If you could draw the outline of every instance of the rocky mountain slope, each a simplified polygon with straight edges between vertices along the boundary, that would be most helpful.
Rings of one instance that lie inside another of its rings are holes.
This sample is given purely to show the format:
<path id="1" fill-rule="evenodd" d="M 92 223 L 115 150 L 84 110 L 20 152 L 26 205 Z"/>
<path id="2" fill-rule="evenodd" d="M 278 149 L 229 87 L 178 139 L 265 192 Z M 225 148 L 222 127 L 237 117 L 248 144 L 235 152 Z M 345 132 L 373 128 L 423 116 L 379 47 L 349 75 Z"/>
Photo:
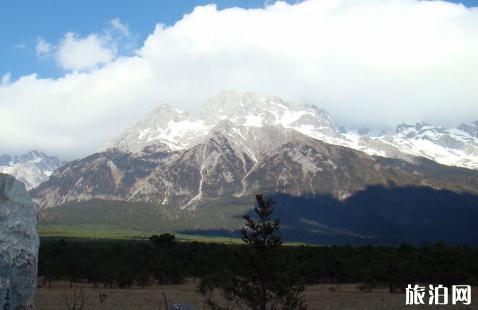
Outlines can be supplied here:
<path id="1" fill-rule="evenodd" d="M 16 177 L 16 179 L 24 183 L 27 190 L 31 189 L 46 181 L 55 170 L 63 164 L 58 158 L 51 156 L 39 151 L 33 150 L 20 156 L 0 155 L 0 172 L 12 175 Z"/>
<path id="2" fill-rule="evenodd" d="M 206 101 L 199 116 L 193 116 L 166 105 L 157 108 L 105 147 L 102 152 L 64 165 L 49 180 L 31 192 L 42 207 L 55 207 L 70 201 L 82 201 L 96 198 L 101 199 L 145 202 L 182 209 L 192 209 L 211 202 L 232 198 L 246 197 L 258 192 L 268 191 L 293 195 L 328 194 L 342 200 L 358 191 L 374 185 L 426 186 L 460 192 L 478 193 L 478 171 L 459 167 L 478 168 L 476 123 L 461 126 L 451 130 L 419 124 L 414 126 L 400 125 L 396 134 L 373 137 L 344 132 L 336 126 L 327 112 L 314 106 L 286 102 L 275 96 L 230 91 L 221 93 Z M 438 164 L 445 161 L 449 166 Z"/>

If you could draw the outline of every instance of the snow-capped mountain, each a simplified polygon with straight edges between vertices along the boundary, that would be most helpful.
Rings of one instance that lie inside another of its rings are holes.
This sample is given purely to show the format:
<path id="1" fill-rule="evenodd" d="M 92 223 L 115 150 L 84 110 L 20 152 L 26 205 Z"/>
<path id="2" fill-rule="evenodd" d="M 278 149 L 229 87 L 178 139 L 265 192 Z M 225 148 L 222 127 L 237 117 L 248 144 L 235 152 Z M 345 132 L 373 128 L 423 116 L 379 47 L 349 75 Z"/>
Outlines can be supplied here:
<path id="1" fill-rule="evenodd" d="M 233 91 L 222 92 L 208 100 L 203 106 L 200 115 L 194 116 L 166 104 L 159 106 L 109 144 L 104 149 L 117 148 L 122 150 L 139 151 L 149 145 L 162 145 L 167 149 L 176 151 L 186 149 L 198 144 L 210 133 L 229 122 L 239 130 L 243 129 L 250 130 L 265 126 L 281 126 L 285 128 L 305 129 L 312 128 L 316 132 L 328 136 L 335 137 L 338 133 L 336 128 L 327 112 L 316 107 L 286 102 L 275 96 L 258 94 L 252 92 L 244 93 Z"/>
<path id="2" fill-rule="evenodd" d="M 283 101 L 278 96 L 229 91 L 220 93 L 206 102 L 198 115 L 190 115 L 168 105 L 162 105 L 127 130 L 100 152 L 62 166 L 49 180 L 33 190 L 31 195 L 44 207 L 55 207 L 71 201 L 98 199 L 145 202 L 182 209 L 193 209 L 207 202 L 246 197 L 261 191 L 277 192 L 297 196 L 310 194 L 331 195 L 339 199 L 345 199 L 358 191 L 374 185 L 398 184 L 404 186 L 427 186 L 462 192 L 478 193 L 478 171 L 440 165 L 439 163 L 478 169 L 478 157 L 476 153 L 476 124 L 463 125 L 458 129 L 447 129 L 423 125 L 410 126 L 400 125 L 397 133 L 375 137 L 339 130 L 327 112 L 317 107 Z"/>
<path id="3" fill-rule="evenodd" d="M 398 126 L 396 133 L 377 136 L 370 136 L 353 131 L 340 131 L 328 113 L 324 110 L 311 105 L 287 102 L 276 96 L 253 93 L 253 92 L 242 93 L 235 91 L 224 91 L 209 99 L 203 106 L 199 116 L 194 116 L 167 105 L 162 105 L 147 115 L 106 147 L 135 152 L 141 151 L 144 147 L 153 145 L 163 150 L 176 151 L 185 150 L 203 142 L 211 132 L 228 128 L 229 135 L 236 135 L 236 140 L 250 150 L 253 157 L 258 156 L 252 150 L 255 136 L 259 128 L 276 127 L 291 130 L 328 143 L 352 148 L 371 155 L 412 160 L 416 156 L 424 157 L 446 165 L 478 169 L 478 122 L 463 124 L 455 129 L 451 129 L 423 124 L 409 125 L 403 124 Z M 264 139 L 260 139 L 260 146 L 264 145 Z"/>
<path id="4" fill-rule="evenodd" d="M 210 128 L 201 120 L 196 119 L 185 112 L 179 110 L 167 104 L 163 104 L 148 114 L 134 125 L 105 147 L 105 149 L 112 148 L 117 148 L 126 151 L 138 152 L 143 150 L 147 146 L 153 145 L 168 150 L 181 150 L 186 148 L 199 138 L 205 135 Z"/>
<path id="5" fill-rule="evenodd" d="M 306 242 L 313 240 L 322 244 L 328 240 L 333 244 L 338 240 L 347 244 L 392 243 L 447 240 L 476 244 L 475 226 L 478 215 L 478 167 L 477 144 L 478 122 L 460 125 L 456 130 L 422 124 L 397 126 L 397 132 L 375 136 L 339 129 L 326 111 L 316 107 L 283 101 L 277 96 L 230 91 L 220 93 L 207 101 L 198 115 L 191 115 L 167 105 L 160 106 L 128 129 L 98 153 L 64 164 L 53 173 L 48 180 L 29 192 L 39 205 L 41 222 L 56 224 L 100 225 L 131 229 L 182 231 L 241 229 L 236 220 L 252 205 L 254 194 L 263 193 L 274 195 L 289 235 L 304 236 Z M 174 227 L 170 223 L 182 223 Z"/>
<path id="6" fill-rule="evenodd" d="M 24 183 L 27 190 L 31 189 L 46 181 L 55 170 L 62 165 L 62 162 L 57 158 L 35 150 L 33 150 L 25 154 L 17 156 L 11 156 L 6 154 L 0 156 L 0 172 L 12 175 L 18 180 Z"/>
<path id="7" fill-rule="evenodd" d="M 478 121 L 470 124 L 462 124 L 457 128 L 449 129 L 439 126 L 433 126 L 422 123 L 418 123 L 414 125 L 399 125 L 395 134 L 391 139 L 392 143 L 401 151 L 417 156 L 422 156 L 447 165 L 464 167 L 474 169 L 478 169 L 478 135 L 475 134 L 478 129 Z M 386 137 L 385 141 L 390 138 Z"/>

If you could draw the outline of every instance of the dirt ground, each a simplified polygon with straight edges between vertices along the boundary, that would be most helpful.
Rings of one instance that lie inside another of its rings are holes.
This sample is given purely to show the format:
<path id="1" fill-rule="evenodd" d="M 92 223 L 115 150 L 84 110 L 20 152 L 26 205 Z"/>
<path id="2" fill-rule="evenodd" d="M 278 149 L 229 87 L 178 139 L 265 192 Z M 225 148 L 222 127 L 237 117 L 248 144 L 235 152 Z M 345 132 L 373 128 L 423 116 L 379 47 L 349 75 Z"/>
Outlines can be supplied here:
<path id="1" fill-rule="evenodd" d="M 201 296 L 196 293 L 196 284 L 192 281 L 188 281 L 184 284 L 178 285 L 157 285 L 144 288 L 136 287 L 125 289 L 114 288 L 110 289 L 94 288 L 87 284 L 78 285 L 75 294 L 79 297 L 81 290 L 85 296 L 79 298 L 85 302 L 84 310 L 128 310 L 165 309 L 164 294 L 169 304 L 176 303 L 185 303 L 194 305 L 196 309 L 206 309 L 203 304 Z M 316 285 L 307 287 L 304 296 L 309 309 L 328 309 L 332 310 L 339 309 L 385 309 L 389 310 L 400 309 L 478 309 L 477 303 L 473 302 L 473 298 L 478 298 L 478 288 L 473 288 L 472 294 L 472 304 L 468 306 L 461 305 L 451 306 L 405 306 L 405 294 L 390 294 L 386 288 L 378 288 L 369 293 L 364 293 L 359 291 L 356 284 L 344 284 L 337 287 L 330 285 Z M 52 284 L 52 288 L 39 288 L 36 297 L 36 305 L 38 310 L 63 309 L 68 309 L 66 299 L 71 305 L 76 290 L 70 287 L 68 283 L 57 282 Z"/>

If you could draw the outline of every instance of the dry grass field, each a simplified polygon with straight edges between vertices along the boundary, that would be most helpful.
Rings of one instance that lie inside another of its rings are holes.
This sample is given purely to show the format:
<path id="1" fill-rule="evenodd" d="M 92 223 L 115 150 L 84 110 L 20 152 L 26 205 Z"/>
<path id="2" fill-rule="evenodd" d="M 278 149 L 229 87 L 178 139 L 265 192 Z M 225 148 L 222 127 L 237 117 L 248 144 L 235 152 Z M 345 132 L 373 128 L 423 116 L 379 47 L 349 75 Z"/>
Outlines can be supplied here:
<path id="1" fill-rule="evenodd" d="M 164 294 L 170 304 L 182 302 L 194 305 L 196 309 L 207 309 L 203 306 L 201 296 L 196 293 L 196 285 L 192 280 L 180 285 L 157 285 L 144 288 L 136 287 L 125 289 L 114 288 L 110 289 L 94 288 L 87 284 L 77 286 L 77 295 L 82 290 L 84 294 L 85 310 L 128 310 L 165 309 Z M 386 288 L 378 288 L 369 293 L 364 293 L 358 290 L 356 284 L 343 284 L 337 288 L 330 285 L 316 285 L 307 287 L 304 295 L 309 309 L 328 309 L 332 310 L 339 309 L 385 309 L 389 310 L 400 309 L 478 309 L 476 302 L 469 306 L 458 305 L 454 306 L 419 306 L 415 307 L 405 306 L 405 294 L 390 294 Z M 37 292 L 36 303 L 38 310 L 56 310 L 67 309 L 65 298 L 72 300 L 76 289 L 70 287 L 68 283 L 57 282 L 52 284 L 52 288 L 39 288 Z M 473 288 L 472 297 L 478 296 L 478 288 Z M 100 295 L 104 298 L 101 303 Z"/>

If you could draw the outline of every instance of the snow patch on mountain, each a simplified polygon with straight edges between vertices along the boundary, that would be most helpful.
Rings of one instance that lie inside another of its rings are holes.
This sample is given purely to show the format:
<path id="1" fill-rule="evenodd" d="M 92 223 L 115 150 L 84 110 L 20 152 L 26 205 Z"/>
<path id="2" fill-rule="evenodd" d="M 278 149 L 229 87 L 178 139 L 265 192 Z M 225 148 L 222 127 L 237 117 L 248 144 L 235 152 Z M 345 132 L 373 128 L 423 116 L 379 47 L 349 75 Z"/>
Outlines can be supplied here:
<path id="1" fill-rule="evenodd" d="M 162 145 L 164 150 L 184 150 L 206 135 L 211 127 L 206 125 L 204 121 L 199 119 L 194 118 L 187 113 L 179 110 L 167 104 L 163 104 L 148 114 L 131 127 L 126 130 L 116 139 L 104 147 L 104 150 L 115 148 L 124 151 L 137 152 L 142 151 L 145 147 L 153 145 Z"/>
<path id="2" fill-rule="evenodd" d="M 18 180 L 24 183 L 27 190 L 37 187 L 40 184 L 46 181 L 55 170 L 63 164 L 58 158 L 46 154 L 42 152 L 34 150 L 19 156 L 11 156 L 7 154 L 0 156 L 0 172 L 12 175 Z"/>
<path id="3" fill-rule="evenodd" d="M 396 133 L 373 136 L 359 131 L 338 129 L 328 112 L 315 106 L 285 101 L 275 95 L 261 94 L 251 92 L 223 91 L 206 101 L 198 115 L 191 115 L 168 105 L 163 105 L 154 110 L 108 145 L 104 149 L 116 148 L 124 151 L 139 152 L 145 148 L 152 145 L 165 151 L 177 151 L 189 149 L 207 140 L 212 132 L 219 131 L 225 132 L 233 142 L 243 148 L 254 161 L 264 153 L 280 145 L 279 141 L 265 142 L 269 139 L 285 139 L 291 136 L 291 130 L 331 144 L 343 146 L 358 150 L 370 155 L 403 159 L 413 161 L 415 156 L 425 157 L 442 164 L 474 169 L 478 169 L 478 122 L 463 124 L 456 128 L 449 129 L 422 123 L 411 125 L 403 124 L 398 126 Z M 271 127 L 283 132 L 283 134 L 272 133 Z"/>

